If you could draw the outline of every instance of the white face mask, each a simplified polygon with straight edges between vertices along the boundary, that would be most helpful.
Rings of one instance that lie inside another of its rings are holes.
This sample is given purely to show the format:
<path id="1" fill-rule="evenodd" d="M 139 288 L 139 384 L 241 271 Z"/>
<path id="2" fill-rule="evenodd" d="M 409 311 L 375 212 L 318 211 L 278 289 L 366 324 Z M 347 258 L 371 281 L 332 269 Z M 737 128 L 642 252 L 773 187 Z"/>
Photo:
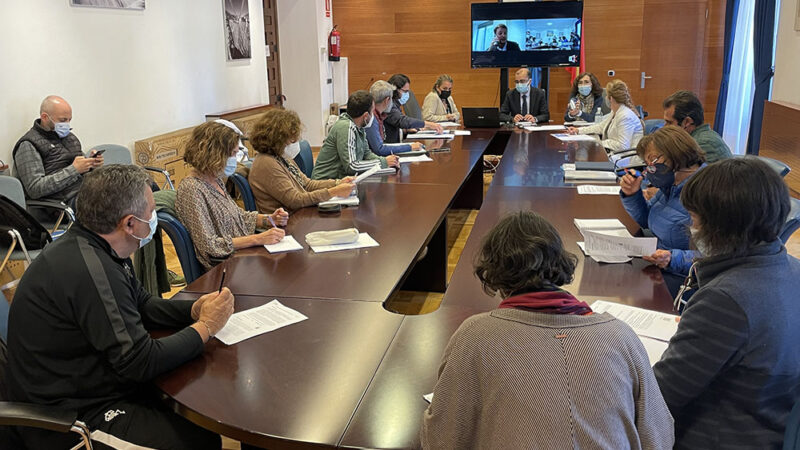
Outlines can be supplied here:
<path id="1" fill-rule="evenodd" d="M 233 156 L 228 158 L 226 162 L 226 166 L 224 168 L 224 174 L 227 178 L 228 177 L 232 176 L 235 172 L 237 165 L 237 160 L 236 156 Z"/>
<path id="2" fill-rule="evenodd" d="M 148 222 L 135 216 L 132 217 L 141 222 L 148 223 L 150 229 L 149 233 L 145 238 L 141 238 L 133 234 L 130 234 L 139 241 L 139 248 L 143 247 L 151 241 L 157 228 L 158 224 L 158 220 L 156 210 L 154 209 L 150 218 Z"/>
<path id="3" fill-rule="evenodd" d="M 364 125 L 364 128 L 368 128 L 371 127 L 374 121 L 374 114 L 370 114 L 370 118 L 368 122 Z"/>
<path id="4" fill-rule="evenodd" d="M 697 237 L 697 233 L 699 232 L 699 229 L 692 227 L 690 227 L 691 238 L 695 245 L 695 246 L 702 256 L 709 256 L 708 249 L 704 242 Z"/>
<path id="5" fill-rule="evenodd" d="M 299 141 L 288 144 L 283 151 L 283 157 L 288 160 L 292 160 L 299 154 L 300 150 L 300 146 Z"/>

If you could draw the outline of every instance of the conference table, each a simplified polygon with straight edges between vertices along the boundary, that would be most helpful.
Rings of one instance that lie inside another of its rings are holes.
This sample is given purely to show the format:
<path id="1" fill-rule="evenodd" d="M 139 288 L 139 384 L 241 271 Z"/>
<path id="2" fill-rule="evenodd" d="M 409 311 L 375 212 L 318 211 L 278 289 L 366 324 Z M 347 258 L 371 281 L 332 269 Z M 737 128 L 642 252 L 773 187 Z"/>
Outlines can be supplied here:
<path id="1" fill-rule="evenodd" d="M 443 350 L 458 326 L 469 316 L 494 309 L 500 301 L 485 294 L 472 272 L 472 262 L 483 238 L 506 213 L 530 209 L 544 216 L 558 229 L 566 249 L 579 257 L 575 277 L 566 289 L 586 302 L 602 299 L 670 313 L 672 302 L 659 270 L 639 259 L 623 264 L 600 264 L 583 255 L 576 243 L 582 239 L 572 219 L 619 218 L 632 234 L 640 228 L 623 210 L 618 196 L 577 194 L 576 183 L 565 182 L 561 165 L 578 161 L 606 161 L 605 149 L 593 142 L 562 142 L 546 133 L 503 128 L 475 129 L 444 144 L 448 151 L 431 153 L 433 162 L 404 164 L 397 175 L 370 177 L 358 186 L 360 205 L 330 216 L 320 213 L 314 207 L 292 213 L 285 231 L 305 247 L 297 252 L 270 254 L 263 248 L 244 249 L 196 280 L 173 298 L 192 299 L 218 288 L 223 266 L 227 271 L 225 283 L 235 295 L 237 313 L 275 300 L 306 315 L 309 319 L 229 346 L 213 339 L 202 356 L 158 378 L 155 382 L 172 408 L 199 425 L 250 445 L 267 448 L 416 448 L 423 411 L 428 405 L 422 396 L 433 391 Z M 369 234 L 379 243 L 378 247 L 314 254 L 303 238 L 309 232 L 350 227 Z M 447 281 L 446 217 L 451 208 L 480 209 L 451 280 Z M 439 310 L 416 316 L 396 314 L 386 309 L 384 303 L 398 289 L 445 292 Z M 483 190 L 483 158 L 484 154 L 503 154 L 485 198 Z"/>

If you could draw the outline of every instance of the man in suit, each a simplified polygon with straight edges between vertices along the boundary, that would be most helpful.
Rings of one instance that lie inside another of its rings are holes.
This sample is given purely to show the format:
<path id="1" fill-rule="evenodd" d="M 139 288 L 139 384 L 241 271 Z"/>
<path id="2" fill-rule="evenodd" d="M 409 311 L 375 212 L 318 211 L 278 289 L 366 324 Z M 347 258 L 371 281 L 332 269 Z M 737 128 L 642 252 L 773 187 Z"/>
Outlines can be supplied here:
<path id="1" fill-rule="evenodd" d="M 515 42 L 507 40 L 508 29 L 506 25 L 501 24 L 494 27 L 494 39 L 487 51 L 520 51 L 519 45 Z"/>
<path id="2" fill-rule="evenodd" d="M 515 89 L 510 90 L 506 95 L 503 103 L 500 108 L 500 117 L 501 121 L 514 122 L 526 121 L 536 123 L 547 123 L 549 120 L 549 111 L 545 91 L 531 86 L 531 71 L 527 68 L 521 68 L 515 74 Z"/>

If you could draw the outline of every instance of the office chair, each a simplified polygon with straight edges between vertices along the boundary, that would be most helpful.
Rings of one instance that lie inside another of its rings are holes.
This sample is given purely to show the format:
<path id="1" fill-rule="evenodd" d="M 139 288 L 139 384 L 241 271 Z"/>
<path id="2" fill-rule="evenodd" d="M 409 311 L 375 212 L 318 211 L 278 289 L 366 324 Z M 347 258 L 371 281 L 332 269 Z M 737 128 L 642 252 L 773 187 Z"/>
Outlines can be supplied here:
<path id="1" fill-rule="evenodd" d="M 205 270 L 197 258 L 191 237 L 188 231 L 185 227 L 177 218 L 166 212 L 158 210 L 157 215 L 159 225 L 163 231 L 167 233 L 175 248 L 186 282 L 190 283 L 205 273 Z"/>
<path id="2" fill-rule="evenodd" d="M 635 105 L 636 111 L 641 119 L 644 120 L 648 117 L 649 113 L 644 110 L 642 105 Z"/>
<path id="3" fill-rule="evenodd" d="M 243 201 L 244 205 L 246 211 L 257 211 L 256 203 L 251 188 L 247 179 L 238 173 L 234 173 L 229 179 L 231 180 L 238 191 Z"/>
<path id="4" fill-rule="evenodd" d="M 422 113 L 421 108 L 413 92 L 414 91 L 409 91 L 409 98 L 407 102 L 403 106 L 403 108 L 405 115 L 416 119 L 422 120 Z"/>
<path id="5" fill-rule="evenodd" d="M 129 149 L 124 146 L 116 144 L 100 144 L 91 148 L 98 150 L 105 150 L 103 156 L 104 160 L 104 164 L 108 165 L 113 164 L 129 165 L 133 164 L 132 157 Z M 168 171 L 156 167 L 148 166 L 141 166 L 146 170 L 150 172 L 157 173 L 164 177 L 165 181 L 162 187 L 174 190 L 174 185 Z"/>
<path id="6" fill-rule="evenodd" d="M 662 119 L 648 119 L 644 121 L 644 135 L 650 134 L 661 128 L 665 126 L 665 121 Z"/>
<path id="7" fill-rule="evenodd" d="M 791 167 L 785 163 L 781 161 L 771 158 L 763 156 L 755 155 L 734 155 L 734 157 L 755 157 L 765 163 L 773 169 L 782 177 L 784 177 L 791 171 Z"/>
<path id="8" fill-rule="evenodd" d="M 785 244 L 791 236 L 800 226 L 800 200 L 794 198 L 790 198 L 791 208 L 783 227 L 779 235 L 780 240 Z"/>
<path id="9" fill-rule="evenodd" d="M 22 444 L 9 427 L 14 426 L 39 428 L 64 433 L 73 432 L 79 435 L 85 448 L 91 450 L 93 447 L 91 441 L 91 434 L 86 425 L 77 419 L 77 411 L 58 410 L 50 406 L 5 401 L 5 374 L 7 363 L 7 348 L 6 344 L 7 336 L 9 303 L 0 298 L 0 441 L 4 448 L 23 448 Z"/>
<path id="10" fill-rule="evenodd" d="M 313 156 L 310 144 L 305 140 L 300 140 L 300 153 L 293 159 L 303 173 L 308 177 L 311 178 L 314 165 Z"/>
<path id="11" fill-rule="evenodd" d="M 800 450 L 800 400 L 794 406 L 787 419 L 784 440 L 783 450 Z"/>
<path id="12" fill-rule="evenodd" d="M 21 182 L 17 178 L 9 176 L 0 176 L 0 194 L 10 199 L 29 212 L 36 210 L 51 210 L 59 213 L 55 221 L 44 221 L 40 223 L 52 234 L 59 230 L 65 218 L 68 221 L 65 229 L 69 229 L 75 221 L 75 217 L 72 209 L 63 202 L 55 200 L 36 200 L 26 199 Z"/>

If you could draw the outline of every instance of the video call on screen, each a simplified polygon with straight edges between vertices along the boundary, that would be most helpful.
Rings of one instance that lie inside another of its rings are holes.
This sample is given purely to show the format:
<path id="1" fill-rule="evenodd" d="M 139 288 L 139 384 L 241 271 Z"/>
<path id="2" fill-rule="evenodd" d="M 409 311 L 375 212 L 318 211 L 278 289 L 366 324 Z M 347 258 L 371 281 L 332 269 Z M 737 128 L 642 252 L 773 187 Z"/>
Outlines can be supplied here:
<path id="1" fill-rule="evenodd" d="M 494 29 L 501 25 L 506 25 L 506 40 L 518 44 L 520 51 L 527 51 L 580 50 L 580 30 L 581 20 L 574 18 L 553 18 L 549 19 L 521 19 L 499 20 L 476 20 L 472 22 L 472 52 L 491 51 L 492 43 L 498 39 Z"/>

